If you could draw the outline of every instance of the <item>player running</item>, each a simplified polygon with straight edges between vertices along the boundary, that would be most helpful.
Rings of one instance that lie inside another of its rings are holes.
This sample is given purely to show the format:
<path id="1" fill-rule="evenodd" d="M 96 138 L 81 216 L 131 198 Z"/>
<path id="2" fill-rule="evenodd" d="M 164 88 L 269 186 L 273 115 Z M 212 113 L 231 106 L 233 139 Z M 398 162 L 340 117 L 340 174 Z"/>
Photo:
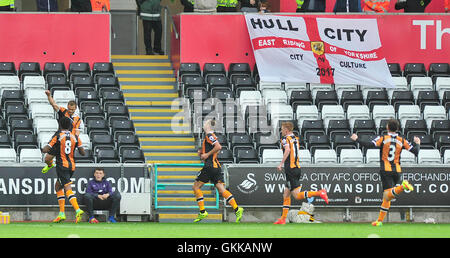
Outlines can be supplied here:
<path id="1" fill-rule="evenodd" d="M 196 178 L 192 188 L 194 192 L 200 211 L 194 222 L 198 222 L 206 218 L 208 214 L 204 206 L 203 194 L 201 188 L 205 183 L 212 182 L 226 201 L 231 205 L 235 212 L 236 218 L 236 223 L 239 223 L 242 217 L 244 208 L 238 206 L 233 196 L 229 191 L 225 189 L 223 173 L 219 162 L 217 156 L 222 147 L 214 133 L 213 129 L 215 125 L 215 120 L 207 120 L 204 124 L 203 128 L 205 135 L 202 145 L 202 149 L 197 152 L 204 163 L 203 167 Z"/>
<path id="2" fill-rule="evenodd" d="M 406 139 L 398 135 L 397 131 L 399 130 L 400 126 L 399 122 L 394 119 L 390 119 L 388 122 L 386 127 L 388 132 L 386 135 L 379 136 L 370 142 L 361 141 L 355 133 L 351 137 L 352 140 L 357 141 L 363 146 L 369 148 L 376 147 L 380 148 L 380 174 L 383 190 L 383 200 L 378 219 L 371 224 L 374 226 L 382 226 L 382 222 L 390 207 L 391 200 L 395 198 L 405 190 L 413 191 L 413 186 L 406 180 L 400 182 L 401 178 L 400 156 L 403 148 L 417 155 L 420 148 L 420 138 L 414 137 L 415 146 L 411 145 Z"/>
<path id="3" fill-rule="evenodd" d="M 61 130 L 56 133 L 47 145 L 43 148 L 43 152 L 46 153 L 45 158 L 45 162 L 47 165 L 42 169 L 42 173 L 46 173 L 55 166 L 53 162 L 54 156 L 56 158 L 56 172 L 58 180 L 55 184 L 55 188 L 60 211 L 58 217 L 53 222 L 58 223 L 63 221 L 66 219 L 65 212 L 65 196 L 66 196 L 76 212 L 76 223 L 80 222 L 84 212 L 79 207 L 77 200 L 72 190 L 71 185 L 72 183 L 71 178 L 75 170 L 75 165 L 74 156 L 75 148 L 78 148 L 81 155 L 85 156 L 85 151 L 78 136 L 69 131 L 71 127 L 71 120 L 66 117 L 60 118 L 60 126 Z"/>
<path id="4" fill-rule="evenodd" d="M 299 156 L 299 138 L 293 134 L 293 122 L 283 122 L 281 128 L 282 136 L 281 143 L 284 154 L 282 160 L 277 169 L 282 172 L 284 166 L 284 171 L 286 175 L 286 183 L 283 195 L 283 203 L 282 216 L 273 224 L 285 224 L 290 207 L 291 201 L 290 195 L 292 194 L 293 197 L 298 200 L 306 199 L 315 196 L 321 197 L 328 205 L 328 197 L 325 189 L 318 191 L 306 191 L 300 192 L 301 188 L 300 180 L 301 174 Z"/>

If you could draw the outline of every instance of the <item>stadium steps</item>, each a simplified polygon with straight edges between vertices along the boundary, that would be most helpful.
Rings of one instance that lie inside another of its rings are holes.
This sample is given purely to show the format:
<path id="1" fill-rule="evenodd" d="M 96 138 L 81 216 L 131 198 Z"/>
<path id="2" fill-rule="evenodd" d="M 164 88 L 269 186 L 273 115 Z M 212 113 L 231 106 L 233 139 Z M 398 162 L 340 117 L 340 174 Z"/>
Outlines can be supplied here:
<path id="1" fill-rule="evenodd" d="M 196 143 L 191 129 L 191 125 L 187 115 L 180 102 L 175 73 L 169 60 L 168 56 L 126 55 L 112 55 L 112 61 L 128 108 L 147 163 L 182 164 L 197 164 L 201 163 L 197 153 Z M 198 213 L 198 206 L 192 188 L 194 180 L 200 169 L 199 167 L 166 167 L 158 167 L 158 183 L 169 184 L 158 186 L 158 208 L 156 212 L 160 222 L 193 222 Z M 222 215 L 220 210 L 211 208 L 216 207 L 215 190 L 208 186 L 203 186 L 205 205 L 208 210 L 209 217 L 201 222 L 222 222 Z"/>

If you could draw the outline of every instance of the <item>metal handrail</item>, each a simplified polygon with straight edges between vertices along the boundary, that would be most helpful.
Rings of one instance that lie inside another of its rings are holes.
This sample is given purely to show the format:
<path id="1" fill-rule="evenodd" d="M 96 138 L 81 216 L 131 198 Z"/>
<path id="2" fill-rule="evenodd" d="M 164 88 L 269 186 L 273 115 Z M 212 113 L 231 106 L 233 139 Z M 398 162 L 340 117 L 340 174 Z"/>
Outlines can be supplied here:
<path id="1" fill-rule="evenodd" d="M 163 49 L 165 54 L 168 54 L 167 50 L 167 46 L 168 30 L 167 28 L 168 18 L 166 17 L 170 16 L 171 23 L 170 24 L 172 29 L 173 29 L 175 36 L 176 40 L 177 39 L 179 38 L 179 34 L 177 30 L 172 16 L 168 7 L 168 6 L 163 5 L 165 6 L 160 6 L 163 8 L 164 12 L 164 23 L 163 30 L 164 36 L 163 34 L 164 40 L 164 49 Z"/>
<path id="2" fill-rule="evenodd" d="M 164 183 L 158 183 L 158 167 L 162 166 L 171 167 L 203 167 L 204 165 L 203 163 L 195 164 L 173 164 L 159 163 L 155 163 L 153 167 L 154 169 L 154 181 L 153 179 L 154 185 L 154 210 L 163 208 L 168 209 L 186 208 L 184 209 L 198 208 L 198 206 L 159 206 L 158 203 L 158 192 L 159 186 L 165 186 L 182 185 L 184 184 Z M 219 209 L 219 194 L 217 189 L 215 189 L 216 206 L 205 206 L 205 208 L 218 209 Z M 203 184 L 206 186 L 214 187 L 214 184 Z"/>

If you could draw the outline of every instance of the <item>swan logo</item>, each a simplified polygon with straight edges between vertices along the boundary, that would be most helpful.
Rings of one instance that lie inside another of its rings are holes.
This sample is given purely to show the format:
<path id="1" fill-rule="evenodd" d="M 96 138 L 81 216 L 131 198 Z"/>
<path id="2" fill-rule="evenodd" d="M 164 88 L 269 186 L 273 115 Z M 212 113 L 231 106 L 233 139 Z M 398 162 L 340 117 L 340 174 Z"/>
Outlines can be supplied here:
<path id="1" fill-rule="evenodd" d="M 258 186 L 256 180 L 254 179 L 255 175 L 254 173 L 248 173 L 246 179 L 243 180 L 237 187 L 239 191 L 246 194 L 250 194 L 254 192 L 258 189 Z"/>

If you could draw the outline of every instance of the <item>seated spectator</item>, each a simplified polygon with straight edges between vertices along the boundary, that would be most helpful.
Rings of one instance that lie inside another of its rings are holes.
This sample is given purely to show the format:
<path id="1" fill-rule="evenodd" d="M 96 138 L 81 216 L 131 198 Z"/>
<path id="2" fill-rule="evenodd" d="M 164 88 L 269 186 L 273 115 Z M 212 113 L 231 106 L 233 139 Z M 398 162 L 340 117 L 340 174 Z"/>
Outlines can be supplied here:
<path id="1" fill-rule="evenodd" d="M 120 204 L 121 196 L 118 191 L 113 191 L 110 181 L 106 181 L 104 169 L 100 168 L 96 168 L 94 172 L 94 178 L 88 182 L 86 193 L 84 197 L 84 202 L 87 207 L 87 211 L 89 218 L 89 223 L 98 223 L 98 220 L 94 218 L 93 209 L 102 210 L 109 209 L 109 216 L 108 221 L 114 223 L 116 222 L 115 215 Z"/>
<path id="2" fill-rule="evenodd" d="M 15 0 L 1 0 L 0 3 L 0 11 L 14 11 L 15 9 Z"/>
<path id="3" fill-rule="evenodd" d="M 58 10 L 58 5 L 57 0 L 36 0 L 37 10 L 37 11 L 46 12 L 57 12 Z"/>
<path id="4" fill-rule="evenodd" d="M 364 0 L 364 4 L 363 9 L 364 12 L 386 13 L 388 12 L 390 3 L 390 0 Z"/>
<path id="5" fill-rule="evenodd" d="M 326 8 L 326 1 L 324 0 L 296 0 L 297 4 L 297 8 L 296 12 L 325 12 Z"/>
<path id="6" fill-rule="evenodd" d="M 395 5 L 395 9 L 398 10 L 404 9 L 404 12 L 407 13 L 424 13 L 427 6 L 431 1 L 432 0 L 398 0 Z"/>
<path id="7" fill-rule="evenodd" d="M 194 12 L 208 13 L 217 12 L 218 1 L 216 0 L 195 0 L 194 5 Z"/>
<path id="8" fill-rule="evenodd" d="M 268 0 L 262 0 L 259 2 L 258 11 L 260 14 L 265 13 L 269 13 L 270 11 L 270 4 L 266 1 Z"/>
<path id="9" fill-rule="evenodd" d="M 361 6 L 361 1 L 359 0 L 337 0 L 334 7 L 333 12 L 360 12 L 362 11 Z"/>
<path id="10" fill-rule="evenodd" d="M 92 8 L 90 0 L 71 0 L 71 12 L 91 12 L 92 10 Z"/>

